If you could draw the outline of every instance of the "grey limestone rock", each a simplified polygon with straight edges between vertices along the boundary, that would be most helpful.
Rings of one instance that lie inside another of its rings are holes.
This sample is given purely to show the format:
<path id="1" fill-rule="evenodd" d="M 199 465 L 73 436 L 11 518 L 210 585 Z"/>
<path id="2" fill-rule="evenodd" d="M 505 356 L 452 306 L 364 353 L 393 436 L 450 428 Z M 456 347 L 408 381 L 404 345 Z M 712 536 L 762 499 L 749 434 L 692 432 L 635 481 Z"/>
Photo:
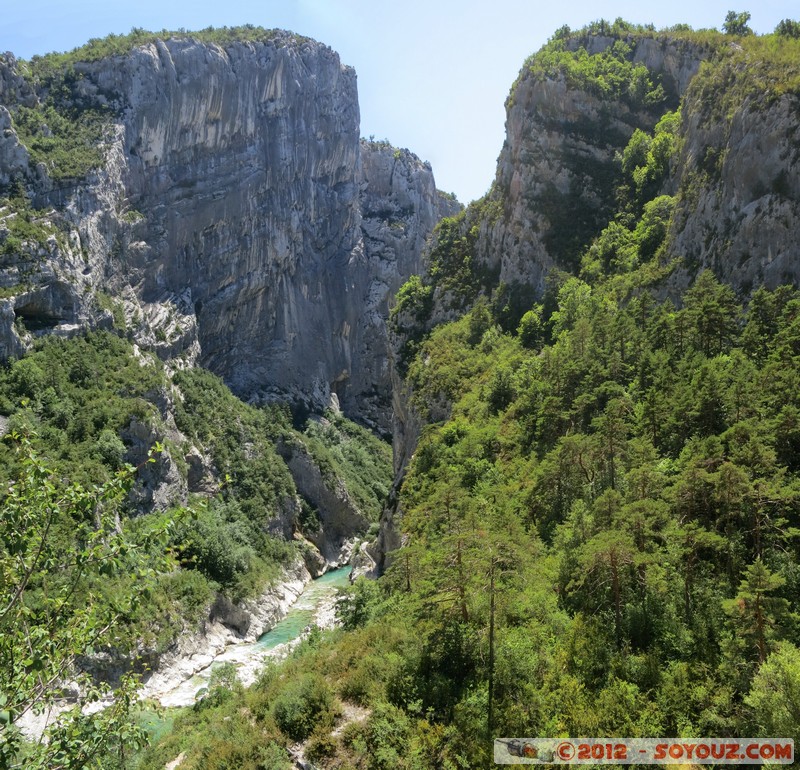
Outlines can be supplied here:
<path id="1" fill-rule="evenodd" d="M 76 63 L 78 99 L 110 109 L 115 116 L 105 134 L 105 164 L 82 180 L 55 185 L 51 180 L 29 181 L 36 205 L 54 207 L 74 231 L 85 263 L 76 267 L 53 263 L 55 275 L 80 275 L 83 283 L 123 299 L 138 343 L 168 360 L 179 357 L 212 369 L 244 398 L 289 399 L 321 412 L 336 395 L 345 413 L 385 433 L 390 430 L 390 397 L 385 321 L 391 296 L 412 272 L 420 272 L 422 245 L 440 216 L 455 210 L 456 204 L 437 193 L 430 167 L 408 152 L 360 140 L 356 75 L 329 47 L 285 32 L 265 42 L 201 43 L 189 36 L 158 40 L 111 59 Z M 11 57 L 0 63 L 0 104 L 10 108 L 28 94 Z M 0 175 L 23 175 L 26 154 L 13 133 L 0 134 Z M 0 129 L 9 112 L 0 105 Z"/>
<path id="2" fill-rule="evenodd" d="M 776 99 L 753 93 L 730 114 L 721 114 L 702 99 L 699 89 L 690 88 L 686 98 L 683 132 L 685 139 L 678 162 L 680 181 L 690 193 L 683 196 L 674 217 L 669 239 L 669 251 L 683 258 L 683 266 L 671 280 L 670 290 L 684 289 L 699 270 L 709 267 L 721 279 L 746 295 L 760 284 L 770 288 L 787 283 L 800 284 L 800 121 L 800 96 L 789 92 Z"/>
<path id="3" fill-rule="evenodd" d="M 542 296 L 548 272 L 554 267 L 573 270 L 583 250 L 608 222 L 615 205 L 615 185 L 619 183 L 615 155 L 624 148 L 636 128 L 650 131 L 664 110 L 678 105 L 679 99 L 701 64 L 703 52 L 680 41 L 667 37 L 636 40 L 632 62 L 644 64 L 664 89 L 667 101 L 656 108 L 634 107 L 624 99 L 600 96 L 570 85 L 564 76 L 540 78 L 524 68 L 507 102 L 506 139 L 499 158 L 495 185 L 491 195 L 498 200 L 503 212 L 495 220 L 482 222 L 477 247 L 479 259 L 499 270 L 499 280 L 506 284 L 520 283 L 530 287 L 534 296 Z M 600 53 L 614 43 L 613 37 L 595 36 L 583 41 L 590 54 Z"/>
<path id="4" fill-rule="evenodd" d="M 280 442 L 277 449 L 290 470 L 298 491 L 316 510 L 319 520 L 316 532 L 307 527 L 303 534 L 317 549 L 328 564 L 339 564 L 345 551 L 349 548 L 349 541 L 355 533 L 367 531 L 369 520 L 349 494 L 342 480 L 328 477 L 302 441 L 296 439 L 290 443 Z"/>
<path id="5" fill-rule="evenodd" d="M 0 106 L 0 186 L 8 186 L 13 179 L 27 176 L 29 172 L 29 154 L 26 148 L 21 144 L 12 124 L 11 115 L 6 107 Z"/>

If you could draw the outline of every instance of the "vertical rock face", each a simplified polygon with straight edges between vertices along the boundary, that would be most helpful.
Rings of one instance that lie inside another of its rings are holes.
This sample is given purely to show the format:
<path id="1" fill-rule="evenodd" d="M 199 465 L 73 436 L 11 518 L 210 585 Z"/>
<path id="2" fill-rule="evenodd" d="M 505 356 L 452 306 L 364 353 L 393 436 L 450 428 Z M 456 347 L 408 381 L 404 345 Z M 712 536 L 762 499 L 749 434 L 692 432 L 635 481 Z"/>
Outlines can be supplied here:
<path id="1" fill-rule="evenodd" d="M 364 264 L 358 229 L 358 109 L 355 74 L 324 46 L 279 39 L 275 44 L 235 44 L 227 49 L 185 41 L 158 42 L 133 53 L 120 68 L 99 64 L 95 77 L 100 86 L 125 93 L 123 188 L 128 204 L 143 216 L 122 256 L 121 268 L 111 267 L 117 286 L 132 285 L 145 303 L 181 294 L 184 310 L 197 316 L 201 364 L 224 376 L 239 394 L 274 390 L 300 399 L 310 393 L 314 404 L 325 402 L 331 382 L 346 370 L 348 335 L 342 308 L 354 300 L 349 275 Z"/>
<path id="2" fill-rule="evenodd" d="M 780 66 L 726 38 L 704 43 L 668 33 L 613 36 L 578 32 L 564 42 L 565 51 L 585 50 L 585 59 L 622 45 L 631 50 L 626 57 L 632 66 L 643 66 L 653 84 L 663 89 L 663 97 L 652 103 L 592 82 L 587 85 L 546 59 L 525 65 L 507 101 L 506 139 L 499 158 L 495 183 L 486 201 L 468 210 L 464 229 L 479 233 L 474 246 L 474 260 L 498 276 L 495 282 L 518 287 L 531 302 L 544 294 L 546 276 L 554 267 L 577 273 L 582 255 L 617 211 L 616 189 L 622 180 L 619 156 L 636 128 L 650 132 L 666 110 L 682 109 L 677 155 L 673 157 L 662 191 L 676 197 L 676 208 L 666 246 L 669 257 L 681 257 L 683 264 L 663 290 L 680 292 L 703 267 L 745 294 L 762 283 L 768 286 L 800 281 L 796 244 L 800 238 L 800 154 L 798 150 L 800 99 L 795 88 L 781 84 Z M 447 317 L 438 306 L 433 313 L 437 321 Z"/>
<path id="3" fill-rule="evenodd" d="M 667 38 L 645 39 L 627 41 L 632 47 L 632 64 L 645 66 L 655 82 L 663 87 L 666 100 L 654 108 L 632 102 L 627 95 L 617 96 L 601 95 L 570 84 L 565 75 L 542 77 L 524 68 L 507 101 L 506 140 L 500 154 L 493 196 L 502 201 L 502 216 L 482 224 L 478 253 L 484 263 L 497 265 L 500 282 L 526 284 L 539 296 L 543 292 L 545 275 L 555 266 L 571 270 L 578 265 L 581 254 L 607 223 L 615 208 L 615 186 L 619 184 L 617 154 L 622 151 L 636 128 L 650 131 L 663 112 L 678 105 L 679 98 L 699 67 L 703 55 L 695 48 Z M 613 47 L 616 38 L 597 35 L 569 41 L 568 48 L 575 50 L 580 43 L 591 57 Z"/>
<path id="4" fill-rule="evenodd" d="M 392 385 L 389 364 L 389 342 L 386 323 L 391 299 L 409 276 L 424 272 L 422 255 L 428 238 L 439 219 L 454 214 L 461 208 L 457 201 L 437 191 L 430 166 L 408 151 L 397 150 L 383 143 L 362 142 L 361 229 L 364 249 L 370 267 L 362 273 L 361 301 L 355 305 L 354 334 L 352 345 L 352 377 L 343 382 L 344 389 L 336 388 L 345 411 L 357 415 L 384 434 L 390 431 Z"/>
<path id="5" fill-rule="evenodd" d="M 678 288 L 686 288 L 695 272 L 709 267 L 721 279 L 745 294 L 761 284 L 773 289 L 780 284 L 800 284 L 800 122 L 800 94 L 790 92 L 779 95 L 754 90 L 736 105 L 704 97 L 708 84 L 699 76 L 686 93 L 682 132 L 685 138 L 677 165 L 677 176 L 681 194 L 670 234 L 669 247 L 672 252 L 683 257 L 684 266 L 675 276 L 673 282 Z"/>
<path id="6" fill-rule="evenodd" d="M 334 393 L 348 414 L 386 432 L 390 400 L 385 326 L 389 297 L 412 272 L 419 272 L 422 244 L 440 216 L 454 206 L 436 192 L 431 169 L 409 153 L 381 144 L 360 143 L 356 75 L 325 45 L 279 32 L 267 41 L 218 45 L 187 38 L 154 41 L 115 58 L 76 64 L 76 94 L 83 104 L 112 107 L 116 116 L 106 134 L 105 167 L 77 186 L 36 185 L 36 204 L 55 206 L 76 230 L 93 286 L 125 299 L 129 317 L 160 322 L 158 329 L 142 327 L 138 336 L 168 356 L 185 355 L 224 377 L 234 390 L 245 397 L 287 397 L 317 410 L 327 407 Z M 24 151 L 14 138 L 0 139 L 0 153 L 24 164 Z M 11 61 L 0 81 L 4 94 L 20 87 Z M 0 129 L 7 113 L 0 105 Z"/>

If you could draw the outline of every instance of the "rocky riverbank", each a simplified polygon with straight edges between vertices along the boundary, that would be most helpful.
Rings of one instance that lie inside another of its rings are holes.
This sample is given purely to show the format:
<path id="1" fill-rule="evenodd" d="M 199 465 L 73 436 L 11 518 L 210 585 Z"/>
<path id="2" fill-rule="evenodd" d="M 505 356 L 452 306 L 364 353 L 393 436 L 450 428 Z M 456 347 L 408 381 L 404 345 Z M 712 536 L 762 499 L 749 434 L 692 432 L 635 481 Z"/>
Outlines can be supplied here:
<path id="1" fill-rule="evenodd" d="M 157 667 L 146 679 L 140 693 L 141 700 L 157 700 L 164 705 L 186 705 L 172 702 L 166 695 L 176 690 L 198 673 L 207 669 L 230 647 L 254 642 L 286 616 L 312 578 L 301 559 L 286 568 L 280 581 L 267 589 L 256 599 L 237 605 L 220 598 L 212 605 L 208 619 L 198 633 L 185 635 L 178 639 L 174 647 L 159 657 Z M 42 714 L 27 713 L 15 723 L 29 737 L 38 737 L 60 714 L 73 707 L 81 698 L 80 690 L 76 686 L 71 688 L 71 697 L 58 702 Z M 85 712 L 92 713 L 101 710 L 110 704 L 110 698 L 88 705 Z M 104 668 L 104 661 L 98 661 L 98 670 Z"/>
<path id="2" fill-rule="evenodd" d="M 168 695 L 197 674 L 207 669 L 230 647 L 254 642 L 264 633 L 286 616 L 312 578 L 301 560 L 287 569 L 281 582 L 269 588 L 257 599 L 239 606 L 219 597 L 212 607 L 209 620 L 199 634 L 181 638 L 175 650 L 163 656 L 156 671 L 145 681 L 140 694 L 143 700 L 154 699 L 166 707 L 186 704 L 170 702 Z"/>
<path id="3" fill-rule="evenodd" d="M 247 643 L 235 642 L 214 651 L 206 650 L 204 654 L 198 654 L 171 669 L 152 677 L 143 688 L 142 697 L 158 701 L 162 707 L 178 707 L 194 704 L 199 692 L 207 686 L 214 667 L 229 662 L 236 666 L 238 679 L 246 686 L 254 684 L 267 658 L 281 658 L 290 652 L 308 633 L 312 627 L 331 628 L 335 625 L 336 588 L 348 583 L 349 571 L 336 570 L 309 584 L 290 609 L 285 618 L 272 628 L 258 641 Z M 187 675 L 187 665 L 191 661 L 191 673 Z"/>

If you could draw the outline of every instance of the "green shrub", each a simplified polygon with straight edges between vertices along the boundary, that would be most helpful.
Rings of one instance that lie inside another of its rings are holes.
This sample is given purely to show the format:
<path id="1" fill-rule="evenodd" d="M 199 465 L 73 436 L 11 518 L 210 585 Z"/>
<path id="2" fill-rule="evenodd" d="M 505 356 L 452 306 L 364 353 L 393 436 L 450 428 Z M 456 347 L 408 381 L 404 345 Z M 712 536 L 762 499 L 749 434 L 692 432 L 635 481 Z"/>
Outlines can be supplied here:
<path id="1" fill-rule="evenodd" d="M 176 422 L 180 430 L 191 439 L 208 448 L 220 475 L 229 477 L 228 496 L 236 500 L 247 519 L 264 527 L 277 515 L 287 499 L 293 498 L 296 492 L 293 480 L 284 462 L 277 456 L 272 439 L 287 429 L 284 413 L 280 409 L 262 410 L 247 404 L 236 398 L 218 377 L 207 371 L 197 368 L 176 373 L 174 379 L 184 397 L 176 403 Z"/>
<path id="2" fill-rule="evenodd" d="M 722 26 L 726 35 L 743 36 L 752 35 L 753 31 L 747 24 L 751 17 L 750 13 L 745 11 L 738 13 L 734 11 L 728 11 L 726 18 Z"/>
<path id="3" fill-rule="evenodd" d="M 273 714 L 277 725 L 288 737 L 297 741 L 306 739 L 314 730 L 318 724 L 326 723 L 332 726 L 334 715 L 334 704 L 331 689 L 323 677 L 318 674 L 307 673 L 288 683 L 276 699 L 273 706 Z"/>
<path id="4" fill-rule="evenodd" d="M 381 590 L 377 582 L 361 577 L 352 585 L 338 591 L 336 607 L 336 615 L 345 630 L 352 630 L 366 624 L 373 614 L 381 599 Z"/>
<path id="5" fill-rule="evenodd" d="M 162 578 L 161 583 L 163 589 L 168 597 L 179 604 L 181 617 L 190 627 L 198 622 L 207 615 L 209 607 L 214 597 L 215 592 L 209 583 L 198 571 L 189 569 L 177 570 Z"/>
<path id="6" fill-rule="evenodd" d="M 428 319 L 432 309 L 433 293 L 433 287 L 424 285 L 420 276 L 412 275 L 400 288 L 396 297 L 396 302 L 391 312 L 392 319 L 404 313 L 411 315 L 417 322 L 423 322 Z"/>
<path id="7" fill-rule="evenodd" d="M 126 449 L 125 445 L 116 432 L 106 428 L 101 431 L 97 439 L 95 445 L 95 452 L 99 459 L 113 470 L 117 470 L 122 467 Z"/>
<path id="8" fill-rule="evenodd" d="M 53 180 L 83 177 L 91 170 L 102 165 L 103 155 L 99 145 L 107 119 L 102 112 L 95 110 L 62 113 L 52 105 L 31 108 L 19 106 L 12 116 L 15 129 L 22 143 L 29 149 L 33 163 L 43 163 Z"/>
<path id="9" fill-rule="evenodd" d="M 627 40 L 619 39 L 603 51 L 590 55 L 583 45 L 572 51 L 567 46 L 567 37 L 552 38 L 528 63 L 530 71 L 539 78 L 564 76 L 570 88 L 585 90 L 599 97 L 620 99 L 635 107 L 652 107 L 665 101 L 665 93 L 660 84 L 654 83 L 650 73 L 646 67 L 633 61 L 634 48 Z M 580 35 L 574 35 L 576 39 L 580 40 Z"/>
<path id="10" fill-rule="evenodd" d="M 383 703 L 377 705 L 368 719 L 364 733 L 368 754 L 368 770 L 393 770 L 401 765 L 401 759 L 407 754 L 410 731 L 410 722 L 404 711 L 390 704 Z"/>
<path id="11" fill-rule="evenodd" d="M 542 306 L 537 304 L 535 307 L 528 311 L 522 316 L 518 329 L 519 340 L 523 347 L 530 349 L 534 349 L 543 341 L 544 331 L 542 321 Z"/>
<path id="12" fill-rule="evenodd" d="M 309 739 L 305 749 L 305 756 L 314 763 L 320 763 L 325 760 L 334 757 L 337 751 L 338 743 L 336 739 L 330 735 L 330 730 L 326 727 L 314 731 Z"/>
<path id="13" fill-rule="evenodd" d="M 776 26 L 775 33 L 781 36 L 795 38 L 800 38 L 800 22 L 788 19 L 784 19 Z"/>

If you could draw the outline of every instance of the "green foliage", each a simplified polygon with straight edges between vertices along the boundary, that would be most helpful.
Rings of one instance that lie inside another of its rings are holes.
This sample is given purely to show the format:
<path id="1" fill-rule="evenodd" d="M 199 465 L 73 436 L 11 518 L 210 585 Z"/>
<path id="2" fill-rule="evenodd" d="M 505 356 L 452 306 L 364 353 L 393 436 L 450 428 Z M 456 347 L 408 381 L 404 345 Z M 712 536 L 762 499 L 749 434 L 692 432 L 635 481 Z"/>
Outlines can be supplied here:
<path id="1" fill-rule="evenodd" d="M 338 484 L 342 483 L 353 501 L 368 520 L 378 521 L 392 483 L 392 462 L 390 445 L 367 430 L 341 416 L 329 412 L 321 420 L 309 420 L 301 439 L 310 452 L 331 488 L 335 489 Z"/>
<path id="2" fill-rule="evenodd" d="M 142 767 L 161 767 L 183 752 L 185 767 L 282 767 L 284 746 L 303 739 L 314 762 L 343 767 L 487 767 L 487 735 L 679 735 L 796 732 L 800 501 L 800 304 L 796 288 L 757 289 L 747 307 L 709 271 L 700 272 L 675 301 L 665 300 L 658 282 L 676 265 L 667 243 L 677 205 L 686 205 L 690 190 L 665 186 L 680 143 L 681 112 L 664 112 L 665 93 L 635 57 L 642 36 L 701 44 L 709 55 L 690 93 L 703 104 L 702 119 L 731 118 L 747 97 L 756 108 L 799 87 L 796 42 L 790 34 L 742 37 L 734 47 L 717 31 L 694 32 L 681 26 L 664 34 L 618 21 L 598 21 L 579 33 L 563 28 L 526 67 L 536 77 L 563 77 L 570 86 L 634 108 L 642 121 L 629 138 L 603 141 L 619 158 L 583 174 L 609 193 L 601 217 L 589 218 L 574 207 L 579 191 L 531 202 L 545 206 L 560 264 L 582 265 L 580 275 L 553 272 L 542 300 L 500 285 L 483 235 L 504 215 L 499 191 L 441 225 L 432 247 L 430 276 L 410 280 L 399 293 L 393 321 L 409 337 L 407 379 L 415 410 L 425 424 L 397 497 L 399 548 L 388 555 L 385 574 L 378 583 L 359 581 L 341 596 L 338 611 L 343 628 L 300 645 L 288 660 L 268 668 L 255 687 L 229 698 L 223 685 L 177 722 L 175 733 L 148 754 Z M 178 597 L 198 613 L 218 585 L 243 596 L 269 539 L 258 540 L 265 519 L 293 489 L 272 466 L 271 442 L 278 438 L 291 450 L 302 442 L 329 483 L 342 483 L 376 517 L 389 484 L 387 451 L 331 414 L 294 434 L 287 420 L 232 402 L 220 382 L 198 371 L 176 377 L 183 397 L 178 423 L 230 478 L 223 500 L 195 511 L 193 521 L 177 526 L 174 541 L 186 569 L 159 585 L 163 605 Z M 4 375 L 4 404 L 45 392 L 51 368 L 34 357 Z M 697 160 L 698 184 L 713 184 L 726 157 L 714 146 Z M 120 447 L 97 425 L 97 462 L 112 468 Z M 469 309 L 457 319 L 429 330 L 434 295 L 445 310 Z M 50 402 L 47 420 L 68 425 L 75 417 Z M 614 37 L 606 50 L 590 55 L 589 34 Z M 13 414 L 19 423 L 41 420 L 43 404 Z M 340 710 L 360 717 L 332 732 Z"/>
<path id="3" fill-rule="evenodd" d="M 778 574 L 773 574 L 758 557 L 755 562 L 747 567 L 735 598 L 725 601 L 726 611 L 731 615 L 739 635 L 750 644 L 761 663 L 766 660 L 770 645 L 776 634 L 780 621 L 787 614 L 789 606 L 788 599 L 772 595 L 785 584 L 785 579 Z"/>
<path id="4" fill-rule="evenodd" d="M 157 410 L 145 397 L 166 387 L 161 365 L 154 360 L 140 362 L 132 354 L 130 344 L 107 332 L 96 332 L 75 340 L 43 338 L 32 353 L 0 372 L 0 411 L 11 416 L 12 424 L 37 432 L 35 447 L 48 454 L 56 469 L 67 471 L 75 480 L 88 485 L 109 480 L 127 456 L 128 448 L 119 436 L 134 420 L 145 423 L 156 420 Z M 0 455 L 5 461 L 0 478 L 13 471 L 16 460 L 0 447 Z"/>
<path id="5" fill-rule="evenodd" d="M 782 19 L 775 28 L 775 33 L 781 36 L 793 38 L 800 38 L 800 22 L 788 19 Z"/>
<path id="6" fill-rule="evenodd" d="M 152 32 L 134 26 L 128 34 L 112 34 L 104 38 L 92 38 L 85 45 L 64 53 L 51 53 L 44 56 L 34 56 L 29 63 L 31 77 L 40 80 L 69 69 L 79 62 L 89 62 L 112 57 L 125 55 L 137 47 L 153 43 L 158 40 L 177 39 L 191 39 L 206 43 L 215 43 L 224 47 L 240 42 L 262 43 L 287 41 L 302 42 L 308 39 L 298 35 L 283 36 L 279 30 L 269 30 L 249 24 L 239 26 L 215 28 L 211 26 L 199 31 L 191 32 L 185 30 Z"/>
<path id="7" fill-rule="evenodd" d="M 64 245 L 63 234 L 50 220 L 50 214 L 33 208 L 27 195 L 22 189 L 18 189 L 11 197 L 0 199 L 0 221 L 8 231 L 4 240 L 0 245 L 0 255 L 15 256 L 24 251 L 24 244 L 31 244 L 38 248 L 48 249 L 48 243 L 51 238 L 55 238 L 59 245 Z"/>
<path id="8" fill-rule="evenodd" d="M 259 411 L 236 400 L 216 378 L 186 374 L 186 389 L 195 406 L 187 425 L 210 414 L 203 430 L 211 452 L 219 446 L 218 463 L 233 476 L 224 498 L 205 506 L 196 502 L 171 530 L 170 543 L 184 568 L 158 577 L 149 589 L 147 601 L 131 607 L 117 625 L 110 655 L 123 654 L 127 646 L 140 645 L 155 652 L 164 652 L 181 632 L 195 629 L 207 616 L 217 590 L 223 590 L 233 599 L 255 596 L 279 576 L 279 566 L 295 555 L 292 546 L 267 534 L 265 520 L 295 489 L 284 463 L 276 455 L 269 435 L 290 424 L 279 409 Z M 161 399 L 170 385 L 158 360 L 134 355 L 130 343 L 104 331 L 71 340 L 44 338 L 30 354 L 0 372 L 0 410 L 9 416 L 10 427 L 31 433 L 31 442 L 61 477 L 67 477 L 87 488 L 111 482 L 128 461 L 138 463 L 147 449 L 135 438 L 144 426 L 157 435 L 163 431 L 161 414 L 152 401 Z M 137 573 L 109 575 L 90 587 L 101 606 L 116 606 L 117 599 L 139 586 Z M 130 504 L 122 504 L 120 523 L 126 536 L 136 536 L 161 519 L 155 515 L 126 519 Z M 20 472 L 19 457 L 8 445 L 0 444 L 0 476 L 5 484 Z M 77 547 L 81 529 L 65 526 L 54 533 L 56 545 L 64 554 Z M 183 448 L 169 441 L 173 463 L 182 460 Z M 154 472 L 168 460 L 159 456 Z"/>
<path id="9" fill-rule="evenodd" d="M 213 666 L 205 694 L 201 696 L 194 706 L 195 710 L 200 711 L 217 707 L 231 700 L 242 696 L 244 688 L 238 678 L 237 668 L 234 663 L 228 661 Z"/>
<path id="10" fill-rule="evenodd" d="M 465 233 L 462 226 L 466 219 L 466 214 L 462 212 L 453 217 L 441 219 L 436 228 L 435 244 L 431 254 L 430 274 L 432 279 L 443 279 L 443 289 L 456 292 L 459 298 L 465 301 L 469 301 L 475 298 L 479 287 L 474 270 L 474 246 L 478 231 L 471 228 Z"/>
<path id="11" fill-rule="evenodd" d="M 669 172 L 670 162 L 677 149 L 681 117 L 680 110 L 673 112 L 667 112 L 655 126 L 652 137 L 640 129 L 635 129 L 628 144 L 619 157 L 625 185 L 619 192 L 621 207 L 631 213 L 639 213 L 643 204 L 657 196 Z"/>
<path id="12" fill-rule="evenodd" d="M 395 553 L 384 581 L 394 591 L 361 630 L 400 623 L 400 613 L 411 613 L 415 637 L 383 693 L 406 714 L 431 713 L 442 730 L 452 726 L 465 743 L 484 733 L 490 687 L 496 734 L 647 734 L 688 730 L 747 730 L 749 717 L 737 705 L 756 685 L 756 665 L 796 635 L 797 600 L 787 583 L 794 579 L 800 496 L 797 463 L 782 432 L 793 425 L 800 347 L 791 343 L 797 292 L 789 287 L 756 293 L 746 315 L 729 288 L 704 271 L 684 295 L 682 309 L 620 288 L 659 254 L 674 201 L 666 196 L 647 201 L 631 227 L 615 223 L 602 236 L 607 277 L 587 282 L 571 276 L 557 282 L 551 299 L 523 318 L 517 339 L 486 326 L 485 307 L 433 331 L 408 371 L 418 411 L 449 417 L 425 428 L 401 492 L 405 546 Z M 405 751 L 392 759 L 404 763 L 425 732 L 412 721 Z M 361 685 L 349 691 L 378 705 L 383 688 Z M 499 561 L 502 591 L 491 603 L 489 574 Z M 495 635 L 493 668 L 488 665 L 489 634 Z M 436 750 L 447 755 L 447 739 L 439 732 Z M 759 694 L 764 713 L 778 707 Z"/>
<path id="13" fill-rule="evenodd" d="M 736 47 L 728 45 L 718 48 L 714 57 L 703 62 L 697 75 L 692 81 L 684 98 L 696 106 L 696 119 L 704 124 L 719 122 L 728 126 L 744 104 L 748 110 L 765 109 L 785 94 L 800 94 L 800 40 L 792 36 L 778 35 L 748 35 L 738 39 Z M 697 165 L 713 177 L 720 158 L 712 157 L 708 159 L 697 157 Z M 682 185 L 689 181 L 683 178 Z"/>
<path id="14" fill-rule="evenodd" d="M 723 31 L 728 35 L 741 36 L 752 35 L 753 31 L 747 24 L 751 17 L 750 12 L 742 12 L 728 11 L 726 18 L 723 24 Z"/>
<path id="15" fill-rule="evenodd" d="M 727 350 L 738 329 L 740 312 L 732 288 L 718 282 L 711 271 L 706 270 L 700 273 L 691 289 L 685 295 L 685 316 L 696 346 L 707 356 L 721 353 Z"/>
<path id="16" fill-rule="evenodd" d="M 590 55 L 583 45 L 572 51 L 567 45 L 567 39 L 582 40 L 579 33 L 568 38 L 563 35 L 552 39 L 526 64 L 535 77 L 542 79 L 564 77 L 570 88 L 584 90 L 601 98 L 619 99 L 636 108 L 643 107 L 649 108 L 661 104 L 665 99 L 665 93 L 660 84 L 654 82 L 648 69 L 642 64 L 633 63 L 635 47 L 627 40 L 617 39 L 605 50 Z M 599 32 L 590 29 L 587 34 L 619 34 L 619 31 Z"/>
<path id="17" fill-rule="evenodd" d="M 535 349 L 543 339 L 542 306 L 538 305 L 525 313 L 522 317 L 517 332 L 521 345 L 526 348 L 531 349 Z"/>
<path id="18" fill-rule="evenodd" d="M 60 111 L 52 104 L 30 108 L 20 105 L 12 116 L 14 127 L 21 141 L 29 150 L 33 163 L 43 163 L 50 177 L 56 180 L 83 178 L 89 171 L 102 165 L 104 156 L 99 145 L 107 117 L 99 110 Z"/>
<path id="19" fill-rule="evenodd" d="M 287 736 L 296 741 L 307 738 L 321 719 L 333 717 L 333 705 L 332 694 L 328 685 L 320 675 L 304 674 L 284 688 L 281 694 L 274 702 L 273 711 L 277 725 Z"/>
<path id="20" fill-rule="evenodd" d="M 478 294 L 496 285 L 498 277 L 497 271 L 483 264 L 478 257 L 477 250 L 481 221 L 485 220 L 492 223 L 500 217 L 501 200 L 489 194 L 452 217 L 444 217 L 436 226 L 430 255 L 429 278 L 444 294 L 444 300 L 453 307 L 462 309 L 477 298 Z"/>
<path id="21" fill-rule="evenodd" d="M 295 493 L 294 484 L 286 466 L 276 453 L 272 439 L 289 428 L 281 412 L 261 410 L 248 405 L 236 398 L 218 377 L 202 369 L 192 369 L 176 373 L 174 380 L 183 396 L 176 404 L 176 421 L 180 430 L 186 435 L 208 449 L 220 475 L 231 479 L 225 494 L 237 502 L 246 518 L 262 525 L 279 514 L 281 508 Z"/>
<path id="22" fill-rule="evenodd" d="M 791 738 L 797 741 L 800 734 L 800 650 L 790 642 L 780 642 L 760 667 L 753 680 L 752 687 L 744 702 L 752 709 L 752 720 L 757 730 L 755 734 L 765 736 L 778 736 Z"/>
<path id="23" fill-rule="evenodd" d="M 279 577 L 278 565 L 289 560 L 295 554 L 289 545 L 267 534 L 258 520 L 250 519 L 235 500 L 217 500 L 206 506 L 198 507 L 176 528 L 173 543 L 179 551 L 182 565 L 187 568 L 198 570 L 215 586 L 220 586 L 235 600 L 252 597 L 261 593 L 266 585 Z"/>
<path id="24" fill-rule="evenodd" d="M 381 598 L 380 588 L 377 583 L 362 577 L 351 586 L 345 589 L 340 589 L 336 605 L 337 618 L 345 630 L 353 630 L 366 624 L 375 614 Z"/>
<path id="25" fill-rule="evenodd" d="M 137 682 L 128 676 L 113 696 L 112 704 L 96 716 L 83 715 L 77 706 L 47 728 L 45 741 L 25 746 L 14 723 L 29 711 L 41 712 L 57 700 L 64 678 L 75 675 L 75 659 L 109 643 L 118 629 L 146 598 L 156 576 L 155 568 L 166 568 L 166 557 L 153 561 L 150 554 L 157 543 L 164 547 L 168 523 L 138 529 L 135 533 L 119 529 L 117 517 L 120 503 L 131 481 L 130 469 L 121 471 L 109 482 L 86 489 L 78 483 L 60 481 L 49 467 L 40 460 L 27 440 L 13 435 L 20 473 L 0 500 L 3 519 L 0 549 L 0 694 L 4 723 L 0 737 L 0 764 L 13 767 L 20 751 L 24 751 L 25 768 L 66 768 L 90 766 L 98 755 L 142 746 L 144 733 L 131 722 L 130 714 Z M 124 573 L 137 577 L 109 600 L 98 592 L 98 582 Z M 89 704 L 108 694 L 109 688 L 94 685 L 86 675 L 77 674 L 85 693 L 83 701 Z"/>
<path id="26" fill-rule="evenodd" d="M 404 374 L 408 364 L 418 349 L 420 343 L 426 334 L 426 326 L 433 308 L 433 286 L 424 284 L 421 277 L 413 274 L 397 293 L 396 302 L 390 312 L 390 323 L 392 330 L 403 340 L 398 355 L 397 367 Z"/>
<path id="27" fill-rule="evenodd" d="M 412 275 L 400 289 L 396 296 L 396 302 L 391 312 L 391 317 L 396 318 L 403 314 L 408 314 L 416 321 L 424 321 L 428 319 L 432 308 L 432 287 L 424 285 L 419 275 Z"/>
<path id="28" fill-rule="evenodd" d="M 124 332 L 127 328 L 127 325 L 123 303 L 117 300 L 104 292 L 96 291 L 94 295 L 95 301 L 100 309 L 110 312 L 112 316 L 114 328 Z"/>
<path id="29" fill-rule="evenodd" d="M 401 758 L 407 754 L 410 734 L 410 727 L 407 715 L 401 710 L 390 704 L 379 704 L 373 710 L 364 730 L 364 739 L 369 759 L 367 766 L 370 770 L 391 770 L 395 768 L 402 767 Z"/>

